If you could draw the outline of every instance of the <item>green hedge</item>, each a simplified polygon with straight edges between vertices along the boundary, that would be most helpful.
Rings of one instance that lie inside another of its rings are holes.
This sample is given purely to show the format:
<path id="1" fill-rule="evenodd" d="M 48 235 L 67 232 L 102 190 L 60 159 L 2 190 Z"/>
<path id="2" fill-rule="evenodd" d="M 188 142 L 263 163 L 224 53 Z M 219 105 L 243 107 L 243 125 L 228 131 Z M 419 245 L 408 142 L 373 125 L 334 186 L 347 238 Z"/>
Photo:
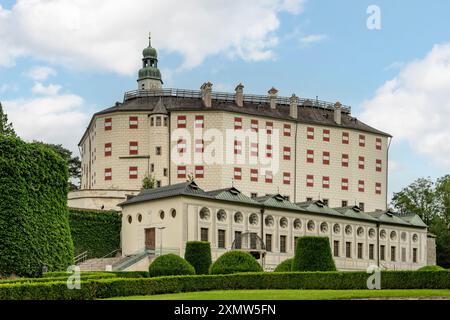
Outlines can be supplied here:
<path id="1" fill-rule="evenodd" d="M 238 250 L 233 250 L 225 253 L 218 258 L 213 264 L 210 269 L 210 274 L 227 274 L 245 272 L 258 272 L 263 271 L 261 266 L 251 254 Z"/>
<path id="2" fill-rule="evenodd" d="M 41 144 L 27 143 L 17 138 L 0 136 L 0 240 L 0 275 L 37 276 L 41 274 L 43 265 L 47 266 L 49 271 L 64 270 L 73 263 L 73 247 L 68 220 L 67 199 L 67 185 L 68 175 L 67 162 L 51 149 Z"/>
<path id="3" fill-rule="evenodd" d="M 166 254 L 158 257 L 150 264 L 149 269 L 149 273 L 148 273 L 150 277 L 166 276 L 175 275 L 191 275 L 195 274 L 195 270 L 193 266 L 189 264 L 186 260 L 179 256 L 174 254 Z"/>
<path id="4" fill-rule="evenodd" d="M 185 258 L 190 264 L 194 267 L 196 274 L 208 274 L 212 262 L 211 253 L 211 248 L 209 242 L 192 241 L 186 243 Z"/>
<path id="5" fill-rule="evenodd" d="M 110 271 L 106 272 L 100 271 L 82 271 L 81 274 L 83 276 L 90 276 L 107 275 L 111 275 L 111 274 L 117 277 L 124 278 L 145 278 L 149 277 L 149 275 L 147 271 Z M 68 272 L 48 272 L 43 275 L 44 278 L 53 278 L 67 276 Z"/>
<path id="6" fill-rule="evenodd" d="M 121 218 L 120 212 L 111 211 L 79 210 L 70 208 L 69 211 L 69 222 L 75 250 L 75 256 L 88 250 L 88 258 L 98 258 L 104 256 L 121 247 L 120 246 Z"/>
<path id="7" fill-rule="evenodd" d="M 288 272 L 292 271 L 293 258 L 289 258 L 291 259 L 287 259 L 282 262 L 275 268 L 274 272 Z"/>
<path id="8" fill-rule="evenodd" d="M 42 283 L 46 282 L 65 281 L 72 275 L 70 274 L 66 274 L 63 276 L 54 277 L 32 278 L 19 278 L 12 280 L 0 280 L 0 286 L 5 284 L 9 284 L 32 283 Z M 100 272 L 96 274 L 85 274 L 81 273 L 80 276 L 80 281 L 87 280 L 99 279 L 108 278 L 117 278 L 117 275 L 116 275 L 112 273 L 108 274 L 109 273 L 100 273 Z"/>
<path id="9" fill-rule="evenodd" d="M 297 240 L 297 245 L 292 268 L 293 271 L 335 271 L 336 269 L 332 255 L 328 237 L 302 237 Z"/>
<path id="10" fill-rule="evenodd" d="M 429 266 L 425 266 L 417 270 L 418 271 L 437 271 L 446 270 L 443 267 L 435 265 L 431 265 Z"/>
<path id="11" fill-rule="evenodd" d="M 145 295 L 212 290 L 239 290 L 246 289 L 250 290 L 279 289 L 329 289 L 333 290 L 358 289 L 367 289 L 366 282 L 369 276 L 366 272 L 314 272 L 264 273 L 254 273 L 219 275 L 181 276 L 161 277 L 157 278 L 125 279 L 106 279 L 81 281 L 81 290 L 68 290 L 65 281 L 41 283 L 7 284 L 0 286 L 0 300 L 11 299 L 34 299 L 38 300 L 51 299 L 91 299 L 124 296 Z M 442 271 L 418 272 L 412 271 L 387 271 L 381 273 L 381 289 L 450 289 L 450 271 Z"/>

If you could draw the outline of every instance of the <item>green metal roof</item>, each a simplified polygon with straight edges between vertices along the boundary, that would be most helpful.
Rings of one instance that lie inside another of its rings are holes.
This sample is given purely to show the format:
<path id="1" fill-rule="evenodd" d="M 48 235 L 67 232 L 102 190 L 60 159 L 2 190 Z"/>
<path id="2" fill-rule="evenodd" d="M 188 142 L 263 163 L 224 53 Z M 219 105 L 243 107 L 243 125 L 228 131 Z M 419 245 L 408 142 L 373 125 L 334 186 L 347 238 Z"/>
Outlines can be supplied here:
<path id="1" fill-rule="evenodd" d="M 255 199 L 258 203 L 268 207 L 286 209 L 296 210 L 300 210 L 300 208 L 286 199 L 286 198 L 279 194 L 276 195 L 275 195 L 260 197 L 255 198 Z"/>

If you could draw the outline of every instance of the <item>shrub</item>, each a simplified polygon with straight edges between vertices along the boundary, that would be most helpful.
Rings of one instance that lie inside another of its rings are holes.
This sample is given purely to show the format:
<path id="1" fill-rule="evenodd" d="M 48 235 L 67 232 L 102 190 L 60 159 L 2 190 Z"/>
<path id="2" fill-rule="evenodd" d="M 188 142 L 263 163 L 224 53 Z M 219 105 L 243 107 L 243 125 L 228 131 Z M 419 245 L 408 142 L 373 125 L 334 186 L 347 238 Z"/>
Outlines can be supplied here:
<path id="1" fill-rule="evenodd" d="M 195 270 L 193 266 L 189 264 L 186 260 L 177 255 L 173 254 L 166 254 L 158 257 L 150 264 L 149 269 L 149 276 L 152 277 L 174 275 L 191 275 L 195 274 Z"/>
<path id="2" fill-rule="evenodd" d="M 331 254 L 331 250 L 328 237 L 302 237 L 297 240 L 297 245 L 292 268 L 293 271 L 335 271 L 336 269 L 334 261 Z"/>
<path id="3" fill-rule="evenodd" d="M 101 211 L 89 210 L 69 209 L 69 222 L 75 250 L 75 256 L 88 250 L 88 258 L 97 258 L 102 257 L 112 252 L 120 247 L 121 215 L 115 211 Z"/>
<path id="4" fill-rule="evenodd" d="M 288 272 L 292 271 L 292 264 L 294 259 L 292 258 L 288 259 L 287 259 L 282 262 L 275 268 L 274 272 Z"/>
<path id="5" fill-rule="evenodd" d="M 418 271 L 437 271 L 446 270 L 443 267 L 435 265 L 431 265 L 429 266 L 425 266 L 417 270 Z"/>
<path id="6" fill-rule="evenodd" d="M 208 274 L 212 262 L 211 257 L 211 250 L 210 243 L 206 242 L 192 241 L 192 242 L 186 242 L 185 258 L 194 268 L 197 274 Z"/>
<path id="7" fill-rule="evenodd" d="M 0 193 L 1 197 L 0 206 L 0 275 L 40 276 L 43 265 L 47 266 L 49 271 L 64 270 L 73 263 L 73 247 L 68 220 L 67 199 L 67 186 L 68 174 L 67 163 L 55 151 L 41 144 L 35 143 L 27 143 L 17 138 L 7 137 L 0 135 Z"/>
<path id="8" fill-rule="evenodd" d="M 210 269 L 210 274 L 228 274 L 244 272 L 259 272 L 263 270 L 261 266 L 252 255 L 246 252 L 237 250 L 233 250 L 225 253 L 218 258 L 212 265 Z"/>

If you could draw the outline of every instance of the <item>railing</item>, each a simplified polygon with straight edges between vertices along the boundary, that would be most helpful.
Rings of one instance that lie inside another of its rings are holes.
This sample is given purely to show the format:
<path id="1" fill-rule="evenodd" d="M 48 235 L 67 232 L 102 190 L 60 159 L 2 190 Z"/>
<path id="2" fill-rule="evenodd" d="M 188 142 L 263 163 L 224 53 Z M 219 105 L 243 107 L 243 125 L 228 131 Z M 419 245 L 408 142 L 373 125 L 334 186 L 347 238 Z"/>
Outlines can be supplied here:
<path id="1" fill-rule="evenodd" d="M 203 96 L 200 90 L 194 90 L 171 88 L 164 88 L 166 89 L 154 90 L 137 90 L 129 91 L 124 94 L 124 101 L 125 101 L 139 97 L 157 97 L 161 96 L 166 97 L 199 98 Z M 335 103 L 315 99 L 299 98 L 299 105 L 304 105 L 306 106 L 324 109 L 333 109 Z M 266 104 L 270 102 L 268 96 L 262 95 L 256 95 L 246 94 L 243 101 L 256 104 Z M 212 92 L 211 96 L 213 100 L 226 101 L 235 101 L 235 93 L 216 92 Z M 277 97 L 277 104 L 286 105 L 290 104 L 290 97 Z M 342 112 L 351 113 L 351 106 L 342 105 Z"/>
<path id="2" fill-rule="evenodd" d="M 75 262 L 75 265 L 77 265 L 82 262 L 86 261 L 88 257 L 88 251 L 85 251 L 81 253 L 74 258 Z"/>
<path id="3" fill-rule="evenodd" d="M 107 258 L 113 254 L 118 253 L 116 252 L 121 251 L 121 248 L 117 248 L 119 249 L 116 249 L 107 254 L 106 255 L 101 257 L 100 259 L 102 259 Z"/>
<path id="4" fill-rule="evenodd" d="M 180 253 L 179 248 L 162 248 L 164 249 L 159 248 L 151 249 L 143 248 L 124 258 L 111 266 L 113 270 L 123 270 L 134 264 L 138 262 L 147 256 L 157 256 L 168 253 L 173 253 L 179 255 Z"/>

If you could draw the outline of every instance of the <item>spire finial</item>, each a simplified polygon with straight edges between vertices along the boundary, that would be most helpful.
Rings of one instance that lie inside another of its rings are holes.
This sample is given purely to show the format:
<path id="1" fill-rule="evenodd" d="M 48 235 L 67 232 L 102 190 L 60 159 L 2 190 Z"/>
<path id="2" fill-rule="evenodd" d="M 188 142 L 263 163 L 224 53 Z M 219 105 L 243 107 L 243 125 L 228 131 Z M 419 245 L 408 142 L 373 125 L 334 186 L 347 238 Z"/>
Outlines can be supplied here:
<path id="1" fill-rule="evenodd" d="M 149 45 L 151 48 L 151 32 L 148 33 L 149 41 Z"/>

